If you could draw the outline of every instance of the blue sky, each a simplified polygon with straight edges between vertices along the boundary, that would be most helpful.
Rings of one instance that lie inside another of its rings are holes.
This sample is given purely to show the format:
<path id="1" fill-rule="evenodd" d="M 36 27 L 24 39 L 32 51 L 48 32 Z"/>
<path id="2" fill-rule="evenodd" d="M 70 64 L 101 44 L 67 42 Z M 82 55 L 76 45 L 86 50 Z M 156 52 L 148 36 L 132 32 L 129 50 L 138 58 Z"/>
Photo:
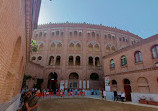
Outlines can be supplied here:
<path id="1" fill-rule="evenodd" d="M 40 11 L 39 22 L 38 24 L 43 24 L 51 22 L 54 23 L 72 22 L 77 23 L 82 23 L 84 22 L 92 24 L 102 24 L 106 26 L 116 27 L 120 29 L 127 30 L 143 38 L 146 38 L 155 34 L 158 33 L 158 0 L 52 0 L 51 2 L 48 0 L 42 0 L 41 9 Z"/>

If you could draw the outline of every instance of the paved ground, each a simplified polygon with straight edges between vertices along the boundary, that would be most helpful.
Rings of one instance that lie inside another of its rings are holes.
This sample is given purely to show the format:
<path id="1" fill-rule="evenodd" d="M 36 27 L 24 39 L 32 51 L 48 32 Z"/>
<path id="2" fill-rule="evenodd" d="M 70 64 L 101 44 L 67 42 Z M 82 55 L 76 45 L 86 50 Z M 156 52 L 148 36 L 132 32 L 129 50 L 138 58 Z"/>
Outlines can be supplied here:
<path id="1" fill-rule="evenodd" d="M 108 102 L 103 100 L 99 100 L 87 98 L 61 98 L 63 99 L 58 98 L 55 98 L 51 99 L 46 99 L 42 100 L 39 102 L 39 106 L 38 111 L 158 111 L 158 109 L 156 108 L 145 107 L 134 105 L 125 104 L 114 102 Z"/>

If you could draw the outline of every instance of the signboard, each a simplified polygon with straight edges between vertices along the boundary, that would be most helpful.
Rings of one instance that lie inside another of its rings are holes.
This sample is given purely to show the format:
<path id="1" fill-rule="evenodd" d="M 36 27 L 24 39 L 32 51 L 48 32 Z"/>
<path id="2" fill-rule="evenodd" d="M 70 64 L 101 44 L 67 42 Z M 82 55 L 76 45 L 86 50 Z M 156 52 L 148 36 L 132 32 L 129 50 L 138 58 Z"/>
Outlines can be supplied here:
<path id="1" fill-rule="evenodd" d="M 65 80 L 65 88 L 67 88 L 68 82 L 68 80 Z"/>
<path id="2" fill-rule="evenodd" d="M 110 77 L 105 77 L 105 91 L 110 91 Z"/>
<path id="3" fill-rule="evenodd" d="M 79 88 L 82 88 L 82 80 L 79 80 Z"/>
<path id="4" fill-rule="evenodd" d="M 61 80 L 60 83 L 60 90 L 64 90 L 64 80 Z"/>
<path id="5" fill-rule="evenodd" d="M 105 86 L 110 86 L 110 77 L 105 77 Z"/>
<path id="6" fill-rule="evenodd" d="M 86 89 L 86 82 L 87 81 L 83 80 L 83 88 Z"/>
<path id="7" fill-rule="evenodd" d="M 89 80 L 87 80 L 87 89 L 89 89 Z"/>

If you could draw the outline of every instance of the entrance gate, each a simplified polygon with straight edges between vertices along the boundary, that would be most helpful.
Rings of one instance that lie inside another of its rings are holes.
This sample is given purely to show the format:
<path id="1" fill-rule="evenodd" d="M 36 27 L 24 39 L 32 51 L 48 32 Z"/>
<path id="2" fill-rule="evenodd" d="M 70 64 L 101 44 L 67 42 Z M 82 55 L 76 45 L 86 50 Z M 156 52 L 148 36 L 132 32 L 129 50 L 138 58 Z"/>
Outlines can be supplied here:
<path id="1" fill-rule="evenodd" d="M 124 79 L 124 89 L 126 97 L 127 102 L 128 101 L 131 101 L 131 90 L 130 81 L 128 79 Z"/>
<path id="2" fill-rule="evenodd" d="M 53 89 L 51 90 L 56 91 L 57 85 L 57 74 L 55 72 L 51 72 L 53 73 L 50 73 L 48 79 L 48 83 L 47 88 L 49 89 Z"/>

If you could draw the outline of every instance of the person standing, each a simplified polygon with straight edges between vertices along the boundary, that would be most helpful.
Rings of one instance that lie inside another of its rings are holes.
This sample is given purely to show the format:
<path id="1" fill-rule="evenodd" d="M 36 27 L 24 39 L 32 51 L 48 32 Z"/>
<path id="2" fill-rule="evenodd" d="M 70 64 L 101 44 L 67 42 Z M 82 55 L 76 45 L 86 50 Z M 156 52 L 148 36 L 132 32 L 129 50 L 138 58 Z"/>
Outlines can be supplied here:
<path id="1" fill-rule="evenodd" d="M 32 96 L 26 100 L 25 104 L 27 111 L 37 111 L 38 104 L 37 104 L 39 99 L 38 95 L 40 92 L 40 90 L 36 90 L 35 93 L 36 94 Z"/>
<path id="2" fill-rule="evenodd" d="M 117 91 L 112 92 L 114 93 L 114 101 L 118 100 L 117 99 L 117 95 L 118 97 L 117 92 Z"/>
<path id="3" fill-rule="evenodd" d="M 103 94 L 103 99 L 107 98 L 106 97 L 106 91 L 104 89 Z"/>
<path id="4" fill-rule="evenodd" d="M 124 102 L 125 102 L 125 95 L 122 91 L 121 96 L 121 101 Z"/>

